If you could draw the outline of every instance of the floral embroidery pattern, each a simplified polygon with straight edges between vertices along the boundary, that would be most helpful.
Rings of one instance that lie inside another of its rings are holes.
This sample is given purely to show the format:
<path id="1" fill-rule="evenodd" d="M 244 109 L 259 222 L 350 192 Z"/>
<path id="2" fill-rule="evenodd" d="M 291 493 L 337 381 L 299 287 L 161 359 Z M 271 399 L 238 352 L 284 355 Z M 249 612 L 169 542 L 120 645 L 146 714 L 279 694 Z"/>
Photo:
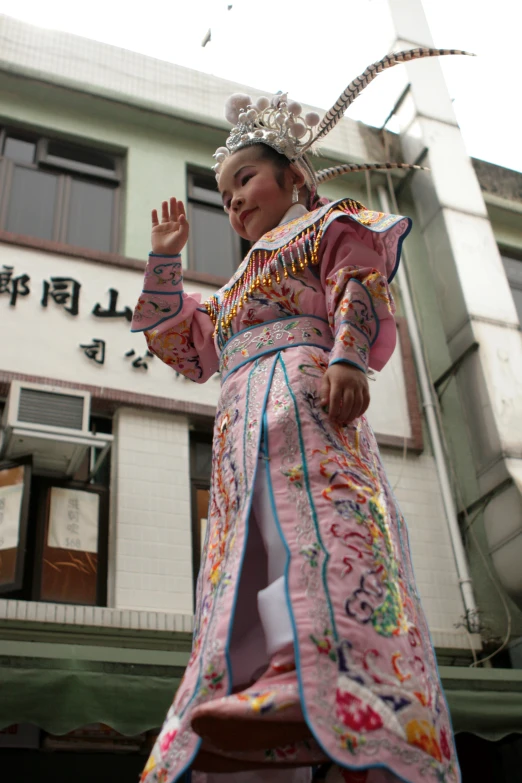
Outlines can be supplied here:
<path id="1" fill-rule="evenodd" d="M 366 704 L 359 698 L 350 693 L 338 689 L 336 693 L 336 714 L 342 725 L 357 732 L 370 732 L 378 729 L 383 726 L 383 721 L 379 714 Z"/>
<path id="2" fill-rule="evenodd" d="M 333 342 L 332 335 L 326 324 L 319 318 L 300 316 L 296 318 L 288 318 L 262 326 L 255 327 L 239 334 L 229 340 L 221 354 L 220 365 L 220 373 L 225 374 L 231 372 L 234 368 L 263 349 L 270 349 L 285 348 L 296 343 L 316 343 L 330 349 Z"/>
<path id="3" fill-rule="evenodd" d="M 322 637 L 318 638 L 312 634 L 310 637 L 312 641 L 315 645 L 320 656 L 321 655 L 325 655 L 333 661 L 337 662 L 337 653 L 336 653 L 331 631 L 327 628 L 323 633 Z M 313 564 L 312 567 L 316 567 Z"/>
<path id="4" fill-rule="evenodd" d="M 301 682 L 309 719 L 322 746 L 351 766 L 370 767 L 384 758 L 396 775 L 413 783 L 458 783 L 459 778 L 449 723 L 426 627 L 413 582 L 402 521 L 386 479 L 369 426 L 363 418 L 352 427 L 333 426 L 320 405 L 318 387 L 329 360 L 337 356 L 367 365 L 370 346 L 394 308 L 384 276 L 369 269 L 347 268 L 333 275 L 319 266 L 284 280 L 280 290 L 258 288 L 231 324 L 236 333 L 225 346 L 222 355 L 222 389 L 216 417 L 209 521 L 205 562 L 198 581 L 196 619 L 192 658 L 142 778 L 145 783 L 174 783 L 190 764 L 198 744 L 190 728 L 191 710 L 201 702 L 230 694 L 231 682 L 225 645 L 230 630 L 229 617 L 237 593 L 247 510 L 251 499 L 262 425 L 267 427 L 267 447 L 282 532 L 290 554 L 288 573 L 290 605 L 298 593 L 300 612 L 295 618 L 302 665 Z M 197 373 L 198 360 L 188 322 L 183 321 L 169 349 L 184 373 Z M 290 759 L 313 764 L 326 761 L 313 741 L 258 753 L 267 763 Z M 370 213 L 359 216 L 378 230 L 387 225 L 393 232 L 379 234 L 375 247 L 382 246 L 391 257 L 405 229 L 396 219 Z M 269 691 L 252 692 L 251 707 L 261 713 L 275 708 Z"/>
<path id="5" fill-rule="evenodd" d="M 420 748 L 440 762 L 442 761 L 442 755 L 435 728 L 432 724 L 425 720 L 413 720 L 406 725 L 406 732 L 408 740 L 411 744 Z"/>
<path id="6" fill-rule="evenodd" d="M 293 467 L 292 467 L 287 470 L 283 470 L 282 473 L 287 478 L 290 483 L 295 485 L 297 488 L 302 489 L 303 473 L 303 465 L 298 465 Z M 288 410 L 288 405 L 284 406 L 285 411 Z M 282 403 L 279 404 L 283 407 Z"/>
<path id="7" fill-rule="evenodd" d="M 153 267 L 146 272 L 144 287 L 145 290 L 155 290 L 159 288 L 171 289 L 182 283 L 182 265 L 181 261 L 177 260 L 169 262 L 168 261 L 156 263 Z M 149 257 L 152 260 L 154 256 Z"/>
<path id="8" fill-rule="evenodd" d="M 247 704 L 252 711 L 259 714 L 264 714 L 282 711 L 289 707 L 295 706 L 295 689 L 289 690 L 289 696 L 287 702 L 282 696 L 281 691 L 272 690 L 268 689 L 263 691 L 248 690 L 236 695 L 235 698 L 239 701 Z"/>
<path id="9" fill-rule="evenodd" d="M 224 671 L 217 672 L 212 664 L 210 663 L 204 676 L 204 685 L 200 692 L 201 696 L 206 696 L 210 693 L 216 693 L 223 688 Z"/>
<path id="10" fill-rule="evenodd" d="M 190 325 L 188 321 L 183 321 L 165 332 L 154 330 L 145 332 L 150 350 L 176 371 L 193 380 L 198 381 L 202 376 L 203 372 L 198 355 L 191 337 Z"/>
<path id="11" fill-rule="evenodd" d="M 134 310 L 133 319 L 133 323 L 140 326 L 144 330 L 153 328 L 160 323 L 167 319 L 176 315 L 181 311 L 182 301 L 182 293 L 165 298 L 161 298 L 161 294 L 150 294 L 142 293 Z"/>
<path id="12" fill-rule="evenodd" d="M 346 266 L 326 279 L 326 294 L 329 324 L 336 335 L 335 345 L 329 362 L 342 358 L 363 364 L 364 370 L 368 366 L 371 346 L 377 338 L 381 321 L 388 319 L 396 311 L 386 279 L 378 270 Z"/>

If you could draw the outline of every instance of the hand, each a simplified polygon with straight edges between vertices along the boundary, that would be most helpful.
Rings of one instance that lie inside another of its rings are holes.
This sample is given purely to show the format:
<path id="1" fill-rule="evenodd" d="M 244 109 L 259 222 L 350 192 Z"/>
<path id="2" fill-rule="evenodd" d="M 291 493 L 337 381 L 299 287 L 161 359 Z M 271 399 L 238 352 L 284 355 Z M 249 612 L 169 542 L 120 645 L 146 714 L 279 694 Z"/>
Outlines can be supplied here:
<path id="1" fill-rule="evenodd" d="M 189 233 L 189 225 L 186 218 L 185 212 L 185 208 L 182 202 L 178 201 L 174 198 L 170 198 L 170 209 L 167 201 L 162 202 L 162 218 L 160 223 L 158 219 L 158 214 L 156 209 L 152 210 L 152 222 L 151 245 L 153 253 L 168 255 L 176 255 L 180 253 L 187 241 Z"/>
<path id="2" fill-rule="evenodd" d="M 370 398 L 368 381 L 365 373 L 350 364 L 339 362 L 330 366 L 323 376 L 320 393 L 322 405 L 328 408 L 328 414 L 330 419 L 340 424 L 346 424 L 350 423 L 363 414 L 369 406 Z"/>

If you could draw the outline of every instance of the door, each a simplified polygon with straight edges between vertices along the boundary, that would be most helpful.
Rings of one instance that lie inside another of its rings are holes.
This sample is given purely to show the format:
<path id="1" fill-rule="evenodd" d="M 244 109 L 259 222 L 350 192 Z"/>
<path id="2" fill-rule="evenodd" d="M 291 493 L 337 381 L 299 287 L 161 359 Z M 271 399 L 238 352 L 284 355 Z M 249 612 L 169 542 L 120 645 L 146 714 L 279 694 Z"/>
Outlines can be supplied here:
<path id="1" fill-rule="evenodd" d="M 24 577 L 25 558 L 27 545 L 27 532 L 32 468 L 30 458 L 0 462 L 0 596 L 22 589 Z"/>
<path id="2" fill-rule="evenodd" d="M 84 605 L 106 605 L 108 538 L 108 488 L 84 483 L 37 478 L 34 482 L 33 495 L 37 497 L 36 520 L 37 535 L 32 594 L 33 600 Z"/>

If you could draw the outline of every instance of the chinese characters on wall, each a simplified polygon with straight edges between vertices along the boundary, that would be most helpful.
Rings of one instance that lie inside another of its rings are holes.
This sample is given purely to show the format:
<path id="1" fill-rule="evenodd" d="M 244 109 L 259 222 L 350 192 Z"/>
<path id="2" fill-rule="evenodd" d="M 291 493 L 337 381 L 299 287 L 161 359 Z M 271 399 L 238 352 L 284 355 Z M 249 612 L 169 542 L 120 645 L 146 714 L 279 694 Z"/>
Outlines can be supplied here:
<path id="1" fill-rule="evenodd" d="M 48 308 L 52 302 L 60 307 L 72 317 L 78 316 L 80 311 L 80 303 L 81 283 L 72 277 L 53 276 L 42 281 L 42 295 L 40 303 L 43 308 Z M 31 281 L 29 275 L 25 274 L 16 275 L 14 267 L 3 265 L 0 270 L 0 296 L 4 295 L 9 298 L 9 305 L 15 307 L 19 297 L 24 297 L 31 293 L 29 285 Z M 127 306 L 118 309 L 118 302 L 119 292 L 111 287 L 108 292 L 108 307 L 104 306 L 98 302 L 94 304 L 91 313 L 95 318 L 104 319 L 122 319 L 128 322 L 132 321 L 132 309 Z M 98 338 L 92 338 L 79 345 L 87 359 L 98 365 L 104 365 L 107 351 L 106 341 Z M 134 357 L 130 365 L 134 370 L 148 371 L 148 363 L 154 356 L 147 350 L 143 356 L 136 356 L 136 352 L 132 349 L 124 354 L 125 359 Z"/>

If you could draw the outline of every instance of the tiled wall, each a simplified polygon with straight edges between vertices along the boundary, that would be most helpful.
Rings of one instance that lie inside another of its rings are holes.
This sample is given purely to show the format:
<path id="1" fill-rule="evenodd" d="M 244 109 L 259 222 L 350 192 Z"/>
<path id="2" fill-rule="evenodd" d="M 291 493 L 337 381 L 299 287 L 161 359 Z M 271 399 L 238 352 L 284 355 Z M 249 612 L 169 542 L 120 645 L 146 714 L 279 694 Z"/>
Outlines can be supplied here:
<path id="1" fill-rule="evenodd" d="M 388 476 L 407 524 L 417 586 L 435 645 L 441 647 L 450 646 L 467 647 L 471 640 L 463 629 L 458 627 L 462 622 L 464 611 L 450 537 L 446 522 L 434 459 L 431 455 L 409 456 L 404 457 L 396 451 L 382 449 L 381 453 Z"/>
<path id="2" fill-rule="evenodd" d="M 186 418 L 122 407 L 116 414 L 114 422 L 115 447 L 112 461 L 115 468 L 112 483 L 111 545 L 110 604 L 119 609 L 155 610 L 176 613 L 192 613 L 193 607 L 191 527 L 188 424 Z"/>
<path id="3" fill-rule="evenodd" d="M 192 613 L 192 591 L 188 429 L 186 420 L 182 417 L 124 408 L 118 411 L 114 425 L 115 441 L 113 488 L 112 573 L 111 605 L 117 608 L 182 613 Z M 402 455 L 397 450 L 383 449 L 382 456 L 392 485 L 407 522 L 417 583 L 435 645 L 442 647 L 467 647 L 471 640 L 459 625 L 464 615 L 457 574 L 440 494 L 435 463 L 430 455 Z"/>

